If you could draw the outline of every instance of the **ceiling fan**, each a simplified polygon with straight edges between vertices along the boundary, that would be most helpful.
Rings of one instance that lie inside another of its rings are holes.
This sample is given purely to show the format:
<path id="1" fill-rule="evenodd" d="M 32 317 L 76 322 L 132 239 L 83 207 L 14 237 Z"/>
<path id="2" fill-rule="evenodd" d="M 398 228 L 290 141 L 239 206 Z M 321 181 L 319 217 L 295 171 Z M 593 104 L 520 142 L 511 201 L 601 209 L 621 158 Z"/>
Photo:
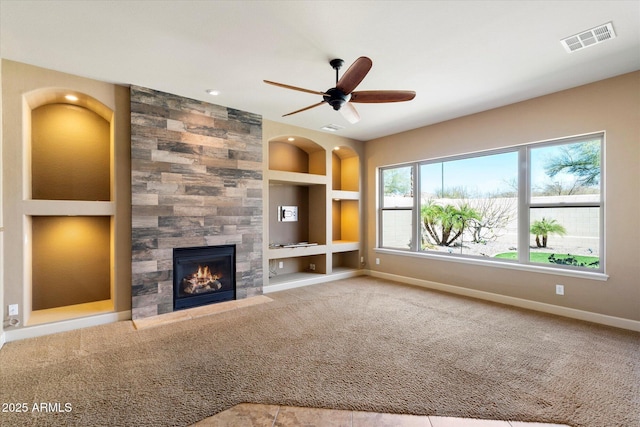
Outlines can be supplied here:
<path id="1" fill-rule="evenodd" d="M 386 90 L 354 91 L 368 73 L 372 66 L 371 59 L 363 56 L 356 59 L 346 72 L 339 78 L 339 70 L 345 62 L 341 59 L 334 59 L 330 61 L 330 65 L 336 72 L 336 86 L 324 92 L 311 90 L 266 80 L 263 82 L 276 86 L 323 96 L 323 101 L 283 115 L 284 117 L 308 110 L 326 103 L 332 106 L 334 110 L 340 111 L 345 118 L 351 123 L 357 123 L 361 118 L 352 103 L 376 103 L 399 102 L 412 100 L 417 94 L 413 91 Z"/>

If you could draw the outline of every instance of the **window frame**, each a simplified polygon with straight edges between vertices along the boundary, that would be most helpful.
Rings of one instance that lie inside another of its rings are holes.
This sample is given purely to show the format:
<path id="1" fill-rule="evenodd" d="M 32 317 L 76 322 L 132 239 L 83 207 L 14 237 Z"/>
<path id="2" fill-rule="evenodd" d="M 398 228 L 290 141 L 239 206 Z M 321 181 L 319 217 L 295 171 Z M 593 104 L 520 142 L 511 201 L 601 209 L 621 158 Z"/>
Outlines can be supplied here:
<path id="1" fill-rule="evenodd" d="M 605 163 L 606 131 L 599 131 L 574 136 L 521 144 L 502 148 L 434 158 L 378 167 L 377 180 L 379 185 L 378 194 L 377 218 L 378 222 L 376 229 L 377 242 L 375 250 L 378 252 L 408 255 L 423 258 L 428 258 L 547 273 L 591 278 L 606 281 L 605 221 Z M 508 153 L 516 152 L 518 157 L 517 222 L 518 258 L 514 260 L 481 257 L 468 254 L 448 253 L 435 253 L 431 251 L 422 251 L 419 246 L 420 236 L 420 206 L 421 182 L 420 169 L 421 165 Z M 547 146 L 556 146 L 588 141 L 599 140 L 600 146 L 600 164 L 599 197 L 597 202 L 532 202 L 531 179 L 531 150 Z M 530 261 L 530 213 L 532 209 L 543 208 L 573 208 L 597 208 L 599 213 L 598 246 L 599 265 L 598 269 L 557 264 L 543 264 Z M 384 186 L 383 177 L 384 171 L 408 166 L 412 167 L 413 179 L 412 185 L 413 199 L 413 207 L 383 207 L 384 195 Z M 382 239 L 383 229 L 383 211 L 396 209 L 411 210 L 413 222 L 410 248 L 404 249 L 385 247 Z"/>
<path id="2" fill-rule="evenodd" d="M 416 209 L 416 204 L 419 203 L 416 196 L 416 164 L 410 164 L 391 165 L 379 168 L 378 176 L 379 188 L 379 195 L 378 224 L 383 224 L 383 215 L 385 211 L 410 211 L 415 213 Z M 384 203 L 385 198 L 384 185 L 384 172 L 390 170 L 404 168 L 409 166 L 411 167 L 413 200 L 412 206 L 385 206 Z M 411 229 L 411 235 L 410 244 L 407 249 L 392 247 L 388 247 L 387 249 L 406 251 L 415 251 L 416 245 L 416 239 L 415 214 L 412 214 L 413 225 Z M 377 229 L 379 232 L 377 236 L 377 247 L 384 247 L 384 242 L 382 229 L 380 225 Z"/>

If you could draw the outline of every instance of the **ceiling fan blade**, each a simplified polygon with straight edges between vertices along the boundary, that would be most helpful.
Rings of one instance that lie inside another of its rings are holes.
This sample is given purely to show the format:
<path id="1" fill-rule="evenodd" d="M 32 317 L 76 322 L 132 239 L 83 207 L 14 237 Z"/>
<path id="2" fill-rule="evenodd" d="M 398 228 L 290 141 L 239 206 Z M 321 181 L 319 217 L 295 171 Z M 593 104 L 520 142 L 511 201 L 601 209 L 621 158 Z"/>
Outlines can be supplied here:
<path id="1" fill-rule="evenodd" d="M 291 115 L 308 110 L 316 107 L 321 105 L 327 101 L 322 101 L 316 104 L 311 105 L 307 107 L 294 111 L 290 113 L 284 114 L 282 117 L 290 116 Z"/>
<path id="2" fill-rule="evenodd" d="M 360 91 L 351 93 L 350 102 L 363 103 L 376 103 L 399 102 L 408 101 L 414 99 L 416 93 L 412 91 L 382 90 L 375 90 L 371 91 Z"/>
<path id="3" fill-rule="evenodd" d="M 360 83 L 368 73 L 372 66 L 372 62 L 370 58 L 362 56 L 358 58 L 343 75 L 336 84 L 336 88 L 347 94 L 351 93 Z"/>
<path id="4" fill-rule="evenodd" d="M 325 95 L 325 93 L 323 92 L 306 89 L 294 86 L 284 84 L 266 80 L 263 80 L 265 83 L 280 87 L 299 91 L 314 94 L 321 95 Z"/>
<path id="5" fill-rule="evenodd" d="M 355 108 L 351 103 L 347 102 L 348 103 L 343 104 L 339 111 L 340 111 L 342 115 L 346 120 L 352 124 L 359 122 L 360 118 L 359 114 Z"/>

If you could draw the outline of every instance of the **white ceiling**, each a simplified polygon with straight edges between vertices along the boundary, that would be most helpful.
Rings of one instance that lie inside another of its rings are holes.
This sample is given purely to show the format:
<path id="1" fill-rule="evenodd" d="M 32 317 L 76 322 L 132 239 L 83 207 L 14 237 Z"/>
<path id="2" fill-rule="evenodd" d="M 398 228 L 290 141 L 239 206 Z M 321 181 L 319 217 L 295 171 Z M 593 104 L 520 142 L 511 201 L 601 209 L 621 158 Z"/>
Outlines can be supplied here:
<path id="1" fill-rule="evenodd" d="M 547 94 L 640 69 L 640 1 L 230 1 L 36 1 L 0 0 L 0 57 L 108 82 L 138 85 L 259 114 L 265 118 L 317 130 L 330 123 L 345 126 L 337 134 L 361 140 L 368 140 Z M 374 66 L 357 90 L 396 89 L 417 91 L 417 97 L 411 102 L 386 104 L 355 104 L 362 120 L 353 126 L 327 104 L 283 119 L 284 114 L 321 101 L 321 96 L 266 85 L 264 79 L 320 91 L 333 87 L 336 75 L 327 62 L 336 57 L 346 60 L 342 73 L 358 56 L 369 56 Z M 612 20 L 617 38 L 570 54 L 566 53 L 559 40 Z M 212 88 L 222 91 L 216 98 L 204 92 Z"/>

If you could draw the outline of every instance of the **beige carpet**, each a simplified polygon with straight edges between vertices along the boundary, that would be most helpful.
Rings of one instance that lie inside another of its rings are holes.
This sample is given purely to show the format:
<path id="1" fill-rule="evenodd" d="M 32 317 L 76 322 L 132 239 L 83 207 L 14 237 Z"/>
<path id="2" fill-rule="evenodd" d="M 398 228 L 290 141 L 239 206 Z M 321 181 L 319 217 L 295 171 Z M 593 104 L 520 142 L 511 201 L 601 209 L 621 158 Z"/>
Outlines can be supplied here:
<path id="1" fill-rule="evenodd" d="M 637 426 L 640 419 L 640 334 L 425 290 L 364 277 L 270 294 L 273 302 L 148 329 L 135 330 L 130 321 L 5 344 L 0 353 L 0 403 L 27 403 L 27 413 L 0 412 L 0 425 L 155 426 L 186 426 L 242 402 L 368 411 L 558 423 L 588 427 Z M 33 412 L 33 403 L 54 403 L 48 407 L 55 412 Z"/>

